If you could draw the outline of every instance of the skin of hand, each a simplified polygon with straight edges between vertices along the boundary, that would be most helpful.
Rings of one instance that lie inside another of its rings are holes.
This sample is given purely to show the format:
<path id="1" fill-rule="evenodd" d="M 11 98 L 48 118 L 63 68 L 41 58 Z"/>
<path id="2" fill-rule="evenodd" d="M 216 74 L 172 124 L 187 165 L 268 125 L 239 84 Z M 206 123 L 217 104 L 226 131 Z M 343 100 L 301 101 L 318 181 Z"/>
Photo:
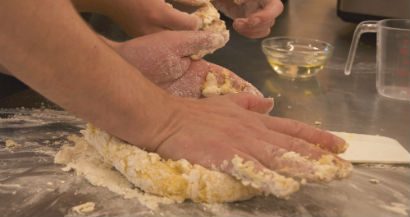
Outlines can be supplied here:
<path id="1" fill-rule="evenodd" d="M 284 7 L 280 0 L 243 0 L 238 4 L 234 3 L 233 0 L 215 0 L 214 3 L 215 6 L 226 15 L 234 20 L 233 25 L 234 29 L 239 33 L 249 38 L 261 38 L 269 35 L 272 26 L 274 25 L 276 17 L 278 17 L 282 12 Z"/>
<path id="2" fill-rule="evenodd" d="M 176 80 L 182 76 L 188 69 L 192 61 L 190 57 L 193 54 L 197 53 L 201 50 L 206 50 L 221 47 L 225 44 L 224 38 L 221 34 L 199 31 L 163 31 L 161 32 L 139 37 L 123 42 L 115 42 L 105 38 L 103 39 L 126 60 L 141 71 L 148 79 L 157 84 L 165 84 Z"/>
<path id="3" fill-rule="evenodd" d="M 78 10 L 86 12 L 94 12 L 103 14 L 108 16 L 120 25 L 126 32 L 132 36 L 138 36 L 168 30 L 195 30 L 199 28 L 201 24 L 200 19 L 195 16 L 173 8 L 163 0 L 152 0 L 148 1 L 142 0 L 119 0 L 115 1 L 107 0 L 71 0 Z M 283 11 L 283 3 L 279 0 L 242 0 L 239 5 L 230 0 L 216 0 L 212 3 L 226 15 L 234 20 L 233 25 L 234 29 L 239 33 L 250 38 L 259 38 L 267 36 L 275 22 L 275 18 Z M 198 0 L 176 0 L 175 2 L 183 3 L 191 5 L 199 5 L 206 1 Z"/>
<path id="4" fill-rule="evenodd" d="M 162 0 L 118 0 L 114 1 L 110 0 L 72 0 L 77 9 L 84 12 L 94 12 L 103 14 L 108 16 L 116 22 L 131 36 L 139 36 L 167 30 L 197 30 L 201 25 L 201 21 L 198 17 L 173 8 L 171 5 Z"/>
<path id="5" fill-rule="evenodd" d="M 294 162 L 290 163 L 280 159 L 280 156 L 287 151 L 294 151 L 302 154 L 302 156 L 308 156 L 312 159 L 318 160 L 322 156 L 327 154 L 336 153 L 343 142 L 328 134 L 317 130 L 309 126 L 291 120 L 276 118 L 272 118 L 273 122 L 268 122 L 270 128 L 277 130 L 278 135 L 267 138 L 267 140 L 278 142 L 280 144 L 271 145 L 267 142 L 263 142 L 257 147 L 258 151 L 254 153 L 254 158 L 259 162 L 265 161 L 258 164 L 260 169 L 267 168 L 278 170 L 285 170 L 292 175 L 297 174 L 302 178 L 306 178 L 310 180 L 317 180 L 316 176 L 311 174 L 315 172 L 311 165 Z M 217 65 L 202 60 L 197 61 L 191 61 L 187 70 L 180 77 L 176 76 L 171 76 L 164 82 L 158 85 L 173 95 L 180 96 L 198 98 L 201 96 L 201 88 L 208 72 L 215 72 L 216 75 L 221 75 L 224 70 L 234 75 L 234 73 Z M 226 100 L 237 99 L 239 106 L 255 112 L 264 113 L 271 111 L 273 105 L 267 98 L 265 103 L 261 103 L 261 101 L 253 96 L 243 95 L 245 96 L 232 96 Z M 197 156 L 196 155 L 188 160 L 210 167 L 212 165 L 219 165 L 227 155 L 207 162 L 203 161 L 195 161 Z M 139 58 L 133 58 L 140 55 L 133 54 L 139 48 L 132 46 L 127 48 L 134 52 L 129 55 L 121 55 L 134 65 L 138 65 Z M 167 154 L 165 150 L 163 155 L 173 159 L 187 158 L 190 153 L 184 153 L 184 155 L 173 158 L 174 150 Z M 300 137 L 322 145 L 323 150 L 299 138 Z M 239 83 L 244 81 L 237 76 L 234 82 Z M 273 139 L 276 137 L 284 137 L 282 142 Z M 154 77 L 148 72 L 143 74 L 149 77 Z M 128 43 L 121 46 L 126 46 L 133 45 Z M 288 139 L 291 145 L 285 144 Z M 179 143 L 171 142 L 172 146 Z M 120 55 L 124 50 L 119 49 Z M 148 63 L 148 65 L 155 65 L 155 63 Z M 107 41 L 110 45 L 114 42 Z M 118 44 L 113 46 L 118 48 Z M 158 60 L 158 58 L 153 58 L 153 60 Z M 182 109 L 176 109 L 177 112 Z M 232 158 L 233 154 L 228 156 Z M 177 46 L 169 46 L 174 48 Z M 187 135 L 191 135 L 190 131 Z M 293 138 L 295 136 L 300 139 Z M 270 154 L 262 154 L 266 152 Z M 181 117 L 186 117 L 182 114 Z M 170 75 L 168 73 L 165 77 Z M 331 141 L 336 140 L 337 142 Z"/>
<path id="6" fill-rule="evenodd" d="M 344 144 L 343 140 L 329 133 L 293 120 L 279 118 L 257 113 L 272 105 L 269 99 L 263 100 L 256 96 L 245 93 L 241 93 L 199 100 L 185 99 L 177 105 L 184 105 L 175 110 L 172 123 L 174 131 L 159 135 L 161 143 L 157 144 L 155 151 L 165 158 L 178 159 L 184 158 L 191 162 L 199 164 L 209 168 L 215 166 L 223 165 L 223 161 L 231 159 L 236 155 L 248 161 L 253 161 L 257 169 L 270 169 L 278 171 L 285 169 L 293 174 L 301 174 L 300 177 L 316 180 L 314 167 L 291 161 L 284 165 L 278 157 L 286 151 L 294 151 L 307 158 L 317 160 L 324 155 L 333 155 L 332 148 Z M 231 173 L 231 166 L 219 168 L 224 172 Z M 311 144 L 323 144 L 329 151 L 320 148 Z M 347 163 L 336 157 L 340 164 Z"/>
<path id="7" fill-rule="evenodd" d="M 238 94 L 199 100 L 172 96 L 167 94 L 144 77 L 141 73 L 122 58 L 93 32 L 88 27 L 80 18 L 70 3 L 66 1 L 44 0 L 39 4 L 33 1 L 0 1 L 0 60 L 0 61 L 13 75 L 43 95 L 69 111 L 120 138 L 149 151 L 156 151 L 165 158 L 177 159 L 184 158 L 209 168 L 213 165 L 220 165 L 223 160 L 230 160 L 235 154 L 253 162 L 260 168 L 278 169 L 278 165 L 274 164 L 276 147 L 294 151 L 314 159 L 330 152 L 310 144 L 321 144 L 330 150 L 343 144 L 343 140 L 331 134 L 292 120 L 271 117 L 256 112 L 272 106 L 272 100 L 262 98 L 247 94 Z"/>
<path id="8" fill-rule="evenodd" d="M 169 93 L 176 96 L 196 98 L 202 97 L 202 91 L 203 85 L 209 72 L 212 72 L 216 78 L 217 82 L 224 83 L 226 74 L 228 75 L 232 83 L 232 87 L 238 89 L 242 89 L 243 92 L 250 93 L 256 96 L 263 97 L 262 93 L 260 93 L 258 89 L 238 76 L 233 72 L 227 69 L 215 64 L 203 60 L 193 61 L 187 71 L 181 77 L 176 80 L 165 83 L 159 85 Z M 258 111 L 261 113 L 269 113 L 273 108 L 273 103 L 272 106 L 265 109 Z M 239 88 L 244 86 L 242 85 L 246 85 L 245 89 Z"/>
<path id="9" fill-rule="evenodd" d="M 148 36 L 143 36 L 123 42 L 115 42 L 103 37 L 101 38 L 127 61 L 138 69 L 150 80 L 173 95 L 184 97 L 190 97 L 199 98 L 201 95 L 201 89 L 205 81 L 208 72 L 213 72 L 219 79 L 224 80 L 223 72 L 227 72 L 233 81 L 232 86 L 237 87 L 246 82 L 231 71 L 222 67 L 203 60 L 195 61 L 190 58 L 190 55 L 197 52 L 202 49 L 214 48 L 220 46 L 223 41 L 223 36 L 216 34 L 199 31 L 162 31 L 164 32 L 155 33 Z M 249 91 L 252 91 L 262 97 L 258 90 L 249 84 Z"/>

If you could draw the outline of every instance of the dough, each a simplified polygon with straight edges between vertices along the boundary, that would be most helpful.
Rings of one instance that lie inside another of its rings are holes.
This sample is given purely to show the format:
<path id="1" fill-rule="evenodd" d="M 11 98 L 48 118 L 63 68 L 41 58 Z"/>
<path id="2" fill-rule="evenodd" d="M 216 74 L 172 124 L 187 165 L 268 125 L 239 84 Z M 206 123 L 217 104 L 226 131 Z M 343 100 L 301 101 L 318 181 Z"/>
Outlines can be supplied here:
<path id="1" fill-rule="evenodd" d="M 112 165 L 132 183 L 139 188 L 146 192 L 156 195 L 167 197 L 179 202 L 190 199 L 196 202 L 206 202 L 210 203 L 235 201 L 248 199 L 256 195 L 261 194 L 261 192 L 252 187 L 244 186 L 241 182 L 230 176 L 220 172 L 209 170 L 199 165 L 193 165 L 183 159 L 176 161 L 160 159 L 160 156 L 154 153 L 149 153 L 109 135 L 105 132 L 88 125 L 87 130 L 82 132 L 86 141 L 93 146 L 108 164 Z"/>
<path id="2" fill-rule="evenodd" d="M 85 142 L 78 143 L 75 147 L 64 146 L 55 158 L 55 162 L 65 164 L 70 168 L 74 168 L 78 171 L 82 169 L 75 161 L 83 160 L 83 165 L 87 165 L 87 158 L 96 161 L 102 160 L 106 162 L 98 168 L 99 173 L 93 173 L 92 177 L 86 172 L 81 173 L 93 184 L 107 187 L 111 190 L 124 195 L 124 191 L 103 182 L 107 179 L 127 187 L 127 183 L 116 173 L 108 171 L 106 167 L 112 166 L 134 185 L 145 192 L 178 202 L 189 199 L 196 202 L 217 203 L 245 200 L 258 195 L 274 195 L 282 199 L 299 190 L 301 184 L 305 184 L 305 179 L 290 171 L 285 168 L 281 171 L 264 170 L 256 172 L 252 162 L 246 162 L 237 156 L 230 160 L 233 176 L 214 170 L 207 169 L 199 165 L 194 165 L 183 159 L 176 161 L 162 159 L 157 153 L 149 153 L 112 136 L 105 132 L 96 128 L 89 124 L 82 132 Z M 258 90 L 246 81 L 238 81 L 226 71 L 219 74 L 209 71 L 202 88 L 202 96 L 207 97 L 232 93 L 249 92 L 255 95 L 263 96 Z M 332 155 L 324 156 L 317 161 L 312 161 L 293 152 L 285 152 L 279 158 L 284 161 L 290 160 L 311 166 L 317 172 L 313 175 L 321 181 L 329 181 L 335 178 L 344 178 L 351 172 L 349 165 L 337 165 Z M 225 44 L 229 37 L 229 33 L 226 29 L 224 22 L 219 19 L 219 14 L 210 2 L 206 1 L 194 14 L 200 17 L 203 22 L 202 30 L 218 32 L 223 35 L 225 39 L 221 46 Z M 190 57 L 194 59 L 202 58 L 206 54 L 214 52 L 216 49 L 203 51 Z M 92 158 L 81 157 L 95 151 L 100 155 Z M 280 175 L 289 173 L 298 180 Z M 203 2 L 205 1 L 180 0 L 184 2 Z M 111 179 L 107 174 L 111 174 L 116 179 Z M 88 150 L 86 151 L 75 151 L 73 150 Z"/>
<path id="3" fill-rule="evenodd" d="M 223 70 L 222 75 L 219 75 L 214 72 L 208 72 L 206 79 L 202 87 L 201 93 L 203 97 L 209 97 L 228 94 L 233 93 L 245 92 L 250 93 L 257 96 L 263 97 L 263 95 L 258 89 L 248 82 L 241 79 L 237 79 L 237 85 L 234 85 L 235 81 L 235 78 L 230 76 L 229 72 Z M 222 81 L 218 80 L 218 77 L 223 77 Z"/>
<path id="4" fill-rule="evenodd" d="M 216 8 L 212 4 L 209 0 L 173 0 L 180 3 L 189 5 L 194 6 L 200 6 L 193 14 L 200 18 L 202 25 L 199 30 L 211 32 L 219 34 L 222 37 L 216 37 L 211 40 L 216 40 L 216 46 L 213 48 L 199 51 L 197 54 L 191 55 L 191 58 L 196 60 L 200 59 L 206 55 L 212 53 L 216 50 L 223 47 L 228 42 L 229 38 L 229 32 L 226 27 L 225 22 L 220 19 L 220 15 Z"/>
<path id="5" fill-rule="evenodd" d="M 299 189 L 300 184 L 292 178 L 285 177 L 273 171 L 267 170 L 256 173 L 251 162 L 245 162 L 240 158 L 236 156 L 232 161 L 234 177 L 221 172 L 207 169 L 199 165 L 194 165 L 183 159 L 177 161 L 160 159 L 162 158 L 154 153 L 149 153 L 135 146 L 126 143 L 94 127 L 89 124 L 86 130 L 82 131 L 85 142 L 76 140 L 76 147 L 64 146 L 62 150 L 58 152 L 55 158 L 56 163 L 66 164 L 70 168 L 79 169 L 88 165 L 87 161 L 102 161 L 107 165 L 111 165 L 129 180 L 132 184 L 145 192 L 164 197 L 169 198 L 177 202 L 181 202 L 187 199 L 197 202 L 215 203 L 236 201 L 248 199 L 257 195 L 268 194 L 272 194 L 278 197 L 286 197 Z M 101 171 L 99 173 L 86 174 L 84 174 L 91 183 L 104 186 L 105 180 L 120 183 L 118 178 L 112 179 L 108 176 L 118 176 L 107 172 L 102 173 L 103 168 L 95 168 Z M 90 152 L 98 152 L 100 160 L 94 154 L 91 158 L 81 155 L 89 155 Z"/>
<path id="6" fill-rule="evenodd" d="M 188 199 L 197 202 L 215 203 L 245 200 L 258 195 L 267 195 L 271 194 L 281 198 L 285 198 L 300 189 L 300 185 L 305 183 L 304 179 L 297 181 L 270 170 L 255 172 L 253 162 L 245 162 L 240 158 L 236 156 L 231 161 L 233 167 L 232 171 L 233 177 L 224 173 L 207 169 L 199 165 L 193 165 L 183 159 L 176 161 L 163 159 L 155 153 L 149 153 L 135 146 L 126 143 L 96 128 L 89 124 L 86 130 L 82 131 L 84 138 L 80 140 L 75 140 L 75 147 L 65 146 L 56 154 L 55 163 L 66 164 L 68 168 L 76 169 L 78 174 L 84 175 L 93 185 L 104 186 L 117 193 L 127 196 L 136 194 L 120 175 L 108 168 L 112 166 L 124 176 L 131 183 L 143 191 L 154 195 L 161 196 L 176 202 L 182 202 Z M 320 161 L 309 161 L 294 152 L 287 152 L 281 157 L 285 159 L 290 158 L 295 161 L 306 160 L 301 163 L 310 163 L 318 167 L 319 181 L 329 181 L 335 178 L 341 178 L 346 177 L 352 169 L 331 164 L 331 155 L 325 155 Z M 143 200 L 139 198 L 141 202 L 153 204 L 156 200 L 160 203 L 170 203 L 151 198 Z M 90 161 L 97 162 L 90 165 Z M 148 205 L 155 208 L 155 205 Z"/>

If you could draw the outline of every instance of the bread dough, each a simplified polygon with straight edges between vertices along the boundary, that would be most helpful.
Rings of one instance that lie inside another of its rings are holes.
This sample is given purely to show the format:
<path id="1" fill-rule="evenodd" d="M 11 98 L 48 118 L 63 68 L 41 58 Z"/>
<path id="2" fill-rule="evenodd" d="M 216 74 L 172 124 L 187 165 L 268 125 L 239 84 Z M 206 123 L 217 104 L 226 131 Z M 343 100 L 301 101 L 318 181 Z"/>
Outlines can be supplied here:
<path id="1" fill-rule="evenodd" d="M 206 202 L 210 203 L 235 201 L 248 199 L 256 195 L 261 194 L 261 192 L 252 187 L 244 186 L 241 182 L 230 176 L 224 173 L 207 169 L 199 165 L 193 165 L 183 159 L 176 161 L 162 159 L 155 153 L 149 153 L 140 149 L 137 147 L 126 143 L 88 124 L 87 130 L 82 132 L 86 141 L 93 146 L 108 164 L 112 165 L 132 183 L 139 188 L 146 192 L 156 195 L 167 197 L 179 202 L 190 199 L 196 202 Z"/>
<path id="2" fill-rule="evenodd" d="M 202 25 L 199 30 L 211 32 L 216 33 L 222 37 L 215 37 L 210 40 L 215 40 L 215 44 L 216 46 L 210 49 L 202 50 L 195 54 L 191 55 L 192 59 L 196 60 L 200 59 L 206 55 L 212 53 L 216 50 L 223 47 L 228 42 L 229 38 L 229 32 L 226 27 L 225 22 L 220 19 L 220 15 L 216 8 L 212 4 L 209 0 L 174 0 L 174 1 L 193 6 L 199 6 L 199 8 L 192 14 L 200 18 Z"/>
<path id="3" fill-rule="evenodd" d="M 218 78 L 217 80 L 218 75 L 214 72 L 208 72 L 206 79 L 202 87 L 201 95 L 204 97 L 209 97 L 228 94 L 234 93 L 245 92 L 253 94 L 253 95 L 263 97 L 263 94 L 255 87 L 251 84 L 241 79 L 236 88 L 233 84 L 235 78 L 231 77 L 228 71 L 224 70 L 226 71 L 222 71 L 223 82 L 218 82 Z"/>
<path id="4" fill-rule="evenodd" d="M 245 200 L 258 195 L 267 195 L 271 194 L 284 199 L 299 189 L 301 184 L 305 183 L 304 178 L 298 181 L 284 176 L 274 171 L 266 170 L 255 172 L 254 165 L 251 161 L 246 162 L 236 155 L 231 161 L 233 177 L 221 172 L 207 169 L 199 165 L 194 165 L 183 159 L 176 161 L 162 159 L 157 153 L 149 153 L 135 146 L 126 143 L 96 128 L 89 124 L 86 130 L 82 131 L 84 138 L 76 142 L 76 147 L 64 146 L 54 159 L 56 163 L 66 164 L 69 168 L 76 169 L 78 174 L 84 175 L 93 185 L 104 186 L 117 193 L 124 195 L 135 194 L 126 180 L 145 192 L 178 202 L 182 202 L 187 199 L 197 202 L 215 203 Z M 329 181 L 335 178 L 341 178 L 346 177 L 352 169 L 331 164 L 332 160 L 331 155 L 325 155 L 318 161 L 309 161 L 294 152 L 286 152 L 281 158 L 285 159 L 289 158 L 295 161 L 305 160 L 301 163 L 310 163 L 318 167 L 317 171 L 320 180 Z M 112 166 L 127 179 L 122 179 L 120 175 L 108 168 Z M 152 201 L 161 201 L 158 199 L 150 198 L 151 207 L 155 207 Z M 88 165 L 90 161 L 96 161 L 95 164 Z"/>
<path id="5" fill-rule="evenodd" d="M 270 170 L 255 172 L 252 162 L 245 162 L 240 158 L 236 156 L 231 162 L 233 166 L 232 172 L 235 178 L 222 172 L 207 169 L 199 165 L 194 165 L 183 159 L 176 161 L 162 159 L 157 153 L 149 153 L 135 146 L 126 143 L 96 128 L 89 124 L 86 129 L 82 133 L 87 144 L 81 142 L 77 144 L 80 147 L 73 148 L 69 146 L 65 146 L 55 157 L 55 162 L 65 164 L 70 167 L 76 161 L 85 159 L 96 160 L 80 156 L 87 154 L 86 150 L 92 146 L 106 164 L 111 165 L 137 187 L 145 192 L 164 197 L 169 198 L 177 202 L 181 202 L 187 199 L 197 202 L 215 203 L 245 200 L 257 195 L 268 194 L 272 194 L 278 197 L 286 197 L 299 189 L 299 183 L 293 179 L 282 176 L 275 172 Z M 94 173 L 91 182 L 94 183 L 100 183 L 109 177 L 102 173 Z M 83 163 L 82 166 L 87 165 Z"/>

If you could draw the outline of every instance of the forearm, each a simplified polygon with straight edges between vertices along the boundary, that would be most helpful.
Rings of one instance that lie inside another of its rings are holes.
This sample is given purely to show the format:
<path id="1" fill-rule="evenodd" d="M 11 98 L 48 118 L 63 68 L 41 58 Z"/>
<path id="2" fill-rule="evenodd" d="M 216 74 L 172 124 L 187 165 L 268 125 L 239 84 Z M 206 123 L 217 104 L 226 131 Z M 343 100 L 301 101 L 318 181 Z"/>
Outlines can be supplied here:
<path id="1" fill-rule="evenodd" d="M 143 135 L 143 129 L 152 128 L 156 121 L 167 121 L 169 114 L 162 111 L 155 111 L 162 108 L 169 100 L 166 94 L 143 77 L 140 72 L 128 64 L 95 35 L 82 21 L 68 1 L 43 0 L 40 4 L 33 1 L 5 1 L 0 3 L 0 51 L 0 63 L 13 72 L 13 75 L 53 101 L 70 111 L 119 137 L 127 140 L 132 143 L 144 143 L 138 138 L 131 138 L 130 135 Z"/>
<path id="2" fill-rule="evenodd" d="M 136 13 L 135 8 L 141 7 L 141 5 L 138 5 L 138 1 L 128 0 L 114 0 L 116 1 L 108 0 L 71 0 L 76 9 L 81 12 L 89 12 L 101 14 L 110 17 L 114 21 L 120 26 L 129 34 L 134 35 L 139 35 L 135 29 L 139 29 L 139 27 L 135 25 L 137 24 L 132 22 L 133 14 Z"/>

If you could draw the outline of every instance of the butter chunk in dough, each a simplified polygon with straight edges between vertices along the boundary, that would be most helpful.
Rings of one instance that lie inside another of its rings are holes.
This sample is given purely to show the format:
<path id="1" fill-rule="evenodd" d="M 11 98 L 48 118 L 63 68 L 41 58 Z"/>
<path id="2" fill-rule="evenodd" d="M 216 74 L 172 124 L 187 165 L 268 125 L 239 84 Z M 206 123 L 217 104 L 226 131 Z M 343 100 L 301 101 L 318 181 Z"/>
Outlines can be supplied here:
<path id="1" fill-rule="evenodd" d="M 229 74 L 229 72 L 225 70 L 220 73 L 214 72 L 208 72 L 204 84 L 203 83 L 201 94 L 205 97 L 210 97 L 214 96 L 230 94 L 235 93 L 245 92 L 253 94 L 253 95 L 263 97 L 262 93 L 258 89 L 248 82 L 238 77 L 233 74 Z"/>

